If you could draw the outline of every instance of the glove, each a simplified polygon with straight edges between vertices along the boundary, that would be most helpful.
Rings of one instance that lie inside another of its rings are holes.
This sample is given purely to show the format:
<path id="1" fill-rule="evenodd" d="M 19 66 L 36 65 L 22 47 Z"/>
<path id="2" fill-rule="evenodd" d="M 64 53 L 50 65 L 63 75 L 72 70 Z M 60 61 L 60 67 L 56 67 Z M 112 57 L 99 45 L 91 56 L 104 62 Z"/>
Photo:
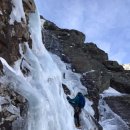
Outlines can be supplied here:
<path id="1" fill-rule="evenodd" d="M 70 99 L 70 97 L 68 95 L 67 98 L 68 102 Z"/>

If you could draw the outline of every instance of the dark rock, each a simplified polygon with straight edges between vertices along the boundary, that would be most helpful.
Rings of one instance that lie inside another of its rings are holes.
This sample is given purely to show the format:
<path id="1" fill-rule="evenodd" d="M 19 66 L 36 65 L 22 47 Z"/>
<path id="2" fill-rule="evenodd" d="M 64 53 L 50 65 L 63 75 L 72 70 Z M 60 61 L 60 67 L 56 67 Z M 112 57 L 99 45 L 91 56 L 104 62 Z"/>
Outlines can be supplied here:
<path id="1" fill-rule="evenodd" d="M 124 70 L 123 66 L 119 65 L 117 61 L 107 61 L 103 62 L 103 63 L 108 70 L 115 71 L 117 72 L 124 71 Z"/>
<path id="2" fill-rule="evenodd" d="M 12 122 L 8 121 L 6 121 L 2 124 L 0 124 L 0 126 L 1 130 L 12 130 Z"/>
<path id="3" fill-rule="evenodd" d="M 110 78 L 110 75 L 105 72 L 96 71 L 93 71 L 83 74 L 82 78 L 81 76 L 81 81 L 83 85 L 87 88 L 88 92 L 88 95 L 89 99 L 93 101 L 93 105 L 92 106 L 95 112 L 95 117 L 98 121 L 99 119 L 99 112 L 98 108 L 99 98 L 99 94 L 109 87 L 110 84 L 108 79 Z"/>
<path id="4" fill-rule="evenodd" d="M 71 63 L 71 60 L 68 58 L 70 57 L 68 57 L 64 54 L 62 54 L 61 59 L 63 61 L 66 63 Z"/>
<path id="5" fill-rule="evenodd" d="M 64 84 L 62 84 L 63 89 L 65 94 L 67 95 L 71 95 L 71 93 L 67 86 Z"/>
<path id="6" fill-rule="evenodd" d="M 125 96 L 113 97 L 106 97 L 105 100 L 106 102 L 112 110 L 113 111 L 118 115 L 126 122 L 129 127 L 130 130 L 130 110 L 129 112 L 130 108 L 130 96 L 128 95 Z"/>
<path id="7" fill-rule="evenodd" d="M 91 115 L 91 118 L 98 128 L 98 130 L 103 130 L 102 126 L 96 121 L 98 120 L 95 120 Z"/>
<path id="8" fill-rule="evenodd" d="M 6 86 L 2 84 L 0 84 L 0 97 L 3 97 L 4 101 L 1 105 L 0 118 L 0 127 L 2 130 L 7 129 L 12 130 L 13 123 L 17 121 L 19 119 L 19 115 L 20 115 L 22 119 L 22 123 L 24 124 L 19 124 L 18 130 L 19 129 L 24 128 L 26 124 L 27 115 L 28 109 L 28 103 L 26 99 L 17 93 L 8 86 Z M 9 106 L 11 109 L 15 109 L 11 107 L 14 106 L 16 110 L 17 109 L 21 108 L 20 109 L 20 113 L 19 114 L 15 113 L 17 114 L 12 113 L 8 110 Z M 7 97 L 9 98 L 6 98 Z"/>
<path id="9" fill-rule="evenodd" d="M 118 73 L 112 73 L 112 77 L 110 81 L 110 86 L 117 90 L 118 91 L 122 93 L 126 93 L 130 94 L 130 73 L 125 71 L 124 72 Z"/>
<path id="10" fill-rule="evenodd" d="M 101 63 L 107 60 L 108 60 L 108 54 L 104 52 L 104 51 L 97 47 L 97 45 L 93 43 L 85 43 L 83 47 L 83 51 L 86 53 L 91 55 L 91 58 L 101 62 Z"/>
<path id="11" fill-rule="evenodd" d="M 59 28 L 53 23 L 47 20 L 46 20 L 44 24 L 44 28 L 47 30 L 58 30 Z"/>
<path id="12" fill-rule="evenodd" d="M 23 4 L 24 10 L 26 14 L 27 15 L 32 12 L 35 12 L 36 7 L 33 1 L 31 0 L 23 0 Z"/>
<path id="13" fill-rule="evenodd" d="M 62 51 L 62 45 L 59 43 L 58 38 L 57 38 L 53 35 L 52 34 L 52 33 L 46 30 L 42 30 L 43 38 L 43 42 L 48 51 L 49 51 L 61 57 L 62 57 L 63 52 Z"/>

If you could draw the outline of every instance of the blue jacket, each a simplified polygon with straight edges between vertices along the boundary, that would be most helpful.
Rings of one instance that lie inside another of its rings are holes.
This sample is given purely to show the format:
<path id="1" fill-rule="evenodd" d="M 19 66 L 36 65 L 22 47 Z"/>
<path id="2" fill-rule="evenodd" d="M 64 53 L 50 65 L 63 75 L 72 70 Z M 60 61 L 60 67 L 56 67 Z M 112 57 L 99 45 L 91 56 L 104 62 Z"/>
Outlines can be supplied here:
<path id="1" fill-rule="evenodd" d="M 74 107 L 78 107 L 83 108 L 85 105 L 85 99 L 83 95 L 81 94 L 83 93 L 78 93 L 74 99 L 72 99 L 68 96 L 67 95 L 67 99 L 72 106 Z"/>

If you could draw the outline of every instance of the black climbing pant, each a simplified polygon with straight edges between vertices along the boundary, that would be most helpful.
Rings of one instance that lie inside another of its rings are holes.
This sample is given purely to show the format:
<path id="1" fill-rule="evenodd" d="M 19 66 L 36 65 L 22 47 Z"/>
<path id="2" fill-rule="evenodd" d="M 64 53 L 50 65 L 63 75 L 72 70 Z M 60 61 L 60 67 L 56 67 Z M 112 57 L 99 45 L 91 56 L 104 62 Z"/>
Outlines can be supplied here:
<path id="1" fill-rule="evenodd" d="M 81 108 L 77 107 L 74 107 L 74 119 L 76 127 L 80 127 L 80 120 L 79 116 L 81 112 Z"/>

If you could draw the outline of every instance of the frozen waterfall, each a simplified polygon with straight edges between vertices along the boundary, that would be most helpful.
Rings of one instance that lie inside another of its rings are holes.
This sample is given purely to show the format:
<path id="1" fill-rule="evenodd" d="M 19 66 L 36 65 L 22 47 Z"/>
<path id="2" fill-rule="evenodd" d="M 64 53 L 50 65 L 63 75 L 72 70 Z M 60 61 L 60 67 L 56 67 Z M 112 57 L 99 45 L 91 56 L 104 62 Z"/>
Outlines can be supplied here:
<path id="1" fill-rule="evenodd" d="M 29 21 L 29 27 L 31 35 L 32 41 L 32 49 L 29 48 L 28 43 L 20 44 L 19 48 L 21 56 L 21 59 L 18 60 L 13 67 L 9 66 L 6 61 L 2 58 L 0 58 L 3 65 L 3 71 L 5 75 L 1 77 L 0 82 L 7 85 L 7 84 L 13 89 L 27 99 L 29 103 L 28 120 L 28 124 L 26 130 L 76 130 L 75 123 L 74 125 L 73 109 L 70 105 L 66 99 L 66 95 L 65 95 L 62 87 L 62 83 L 66 83 L 71 91 L 73 97 L 79 91 L 85 91 L 79 80 L 80 76 L 71 72 L 71 70 L 65 70 L 65 64 L 62 62 L 55 56 L 51 56 L 45 48 L 42 42 L 40 17 L 37 11 L 34 13 L 30 14 Z M 81 113 L 83 126 L 82 130 L 96 130 L 97 128 L 92 120 L 88 114 L 93 115 L 94 113 L 91 107 L 91 102 L 86 99 L 86 106 L 88 111 L 85 110 Z M 20 66 L 22 66 L 22 69 L 27 69 L 29 74 L 25 76 L 21 71 Z M 68 76 L 66 81 L 62 77 L 62 73 L 67 73 Z M 63 68 L 59 68 L 58 64 L 62 64 Z"/>

